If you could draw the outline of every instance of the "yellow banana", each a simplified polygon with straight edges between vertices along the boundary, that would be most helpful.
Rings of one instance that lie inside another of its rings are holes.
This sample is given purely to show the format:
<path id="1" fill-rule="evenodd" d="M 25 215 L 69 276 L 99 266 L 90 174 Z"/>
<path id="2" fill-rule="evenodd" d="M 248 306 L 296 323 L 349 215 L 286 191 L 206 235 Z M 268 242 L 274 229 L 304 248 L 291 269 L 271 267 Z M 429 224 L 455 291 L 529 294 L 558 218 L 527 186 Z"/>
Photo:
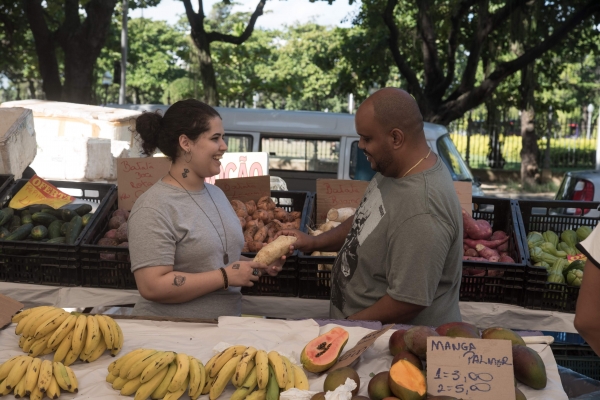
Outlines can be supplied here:
<path id="1" fill-rule="evenodd" d="M 94 315 L 87 316 L 86 325 L 87 333 L 84 346 L 80 358 L 87 359 L 91 354 L 93 350 L 97 347 L 99 342 L 102 341 L 102 335 L 100 331 L 97 319 Z"/>
<path id="2" fill-rule="evenodd" d="M 73 335 L 73 330 L 71 330 L 67 336 L 60 342 L 60 344 L 56 350 L 53 359 L 54 362 L 62 362 L 66 359 L 67 354 L 71 348 L 71 346 Z"/>
<path id="3" fill-rule="evenodd" d="M 37 384 L 39 376 L 42 360 L 39 358 L 34 358 L 30 364 L 27 370 L 26 374 L 25 391 L 26 395 L 30 395 L 33 391 Z"/>
<path id="4" fill-rule="evenodd" d="M 18 335 L 24 334 L 25 330 L 23 329 L 30 323 L 38 316 L 49 310 L 53 308 L 53 307 L 48 306 L 35 307 L 37 308 L 30 309 L 31 311 L 21 319 L 19 320 L 15 329 L 15 334 Z"/>
<path id="5" fill-rule="evenodd" d="M 187 355 L 183 353 L 178 353 L 175 358 L 175 362 L 177 365 L 177 371 L 174 376 L 168 388 L 168 392 L 177 392 L 182 386 L 186 378 L 189 374 L 189 359 Z"/>
<path id="6" fill-rule="evenodd" d="M 247 377 L 242 384 L 233 394 L 229 400 L 243 400 L 256 388 L 257 384 L 257 379 L 256 370 L 254 367 L 249 373 Z"/>
<path id="7" fill-rule="evenodd" d="M 27 337 L 25 341 L 24 342 L 22 349 L 24 352 L 29 353 L 29 351 L 33 345 L 37 340 L 37 339 L 32 336 L 31 337 Z"/>
<path id="8" fill-rule="evenodd" d="M 191 397 L 193 393 L 196 393 L 201 382 L 200 370 L 199 365 L 195 358 L 189 355 L 189 378 L 190 376 L 188 395 Z"/>
<path id="9" fill-rule="evenodd" d="M 38 308 L 39 307 L 35 307 L 27 309 L 26 309 L 12 316 L 11 321 L 12 323 L 16 323 L 20 322 L 23 318 L 27 316 L 32 312 Z"/>
<path id="10" fill-rule="evenodd" d="M 237 370 L 236 371 L 233 376 L 231 382 L 236 388 L 239 388 L 243 383 L 247 377 L 250 372 L 255 368 L 255 360 L 251 360 L 247 365 L 246 374 L 245 376 L 238 375 Z"/>
<path id="11" fill-rule="evenodd" d="M 54 376 L 53 376 L 46 392 L 46 394 L 49 398 L 53 399 L 57 399 L 60 395 L 61 393 L 60 388 Z"/>
<path id="12" fill-rule="evenodd" d="M 159 386 L 169 371 L 168 367 L 160 370 L 151 378 L 147 381 L 141 384 L 141 386 L 137 389 L 134 400 L 145 400 L 152 395 L 152 394 Z"/>
<path id="13" fill-rule="evenodd" d="M 141 375 L 144 370 L 165 353 L 165 352 L 161 351 L 157 351 L 157 352 L 145 358 L 140 360 L 133 365 L 128 372 L 127 379 L 132 379 Z M 140 386 L 143 382 L 140 382 Z"/>
<path id="14" fill-rule="evenodd" d="M 28 357 L 24 355 L 17 355 L 12 357 L 3 363 L 0 367 L 0 381 L 4 380 L 8 375 L 12 368 L 18 361 L 20 359 L 23 357 Z"/>
<path id="15" fill-rule="evenodd" d="M 75 352 L 75 351 L 71 346 L 71 348 L 67 353 L 63 361 L 62 361 L 65 366 L 67 366 L 71 365 L 79 358 L 80 354 L 80 352 Z"/>
<path id="16" fill-rule="evenodd" d="M 211 378 L 210 378 L 207 373 L 207 380 L 206 384 L 201 393 L 203 395 L 209 394 L 211 389 L 215 382 L 218 376 Z"/>
<path id="17" fill-rule="evenodd" d="M 142 384 L 139 376 L 138 376 L 133 379 L 129 380 L 128 381 L 123 387 L 119 393 L 123 396 L 128 396 L 132 394 L 137 393 L 136 392 Z"/>
<path id="18" fill-rule="evenodd" d="M 48 342 L 48 347 L 55 349 L 59 347 L 62 342 L 70 333 L 74 329 L 77 318 L 77 316 L 73 315 L 69 315 L 63 322 L 54 332 L 50 338 Z"/>
<path id="19" fill-rule="evenodd" d="M 236 368 L 236 371 L 232 380 L 233 386 L 239 387 L 244 381 L 249 372 L 252 369 L 248 367 L 250 361 L 253 361 L 257 352 L 257 349 L 253 347 L 248 347 L 244 352 L 240 361 Z"/>
<path id="20" fill-rule="evenodd" d="M 63 366 L 66 370 L 70 380 L 71 384 L 71 388 L 70 392 L 75 393 L 79 392 L 78 391 L 78 381 L 74 372 L 70 367 L 66 366 Z"/>
<path id="21" fill-rule="evenodd" d="M 66 370 L 62 363 L 53 362 L 53 375 L 61 389 L 67 391 L 71 391 L 71 384 L 70 379 Z"/>
<path id="22" fill-rule="evenodd" d="M 115 365 L 116 365 L 117 360 L 114 360 L 114 361 L 110 363 L 108 367 L 107 367 L 109 375 L 110 374 L 112 374 L 112 370 L 113 370 Z"/>
<path id="23" fill-rule="evenodd" d="M 242 356 L 241 354 L 230 359 L 221 369 L 218 374 L 216 379 L 211 388 L 209 394 L 209 399 L 214 400 L 218 398 L 221 394 L 233 376 L 235 372 L 236 367 L 240 360 Z"/>
<path id="24" fill-rule="evenodd" d="M 0 396 L 3 396 L 8 394 L 13 390 L 6 387 L 6 379 L 0 382 Z"/>
<path id="25" fill-rule="evenodd" d="M 80 354 L 84 346 L 86 337 L 87 319 L 86 315 L 79 315 L 77 318 L 72 341 L 72 348 L 74 353 Z"/>
<path id="26" fill-rule="evenodd" d="M 207 377 L 207 375 L 205 367 L 201 361 L 197 359 L 194 360 L 199 364 L 200 376 L 200 383 L 198 387 L 198 390 L 190 395 L 191 400 L 195 400 L 201 395 L 202 391 L 206 385 Z"/>
<path id="27" fill-rule="evenodd" d="M 114 343 L 113 342 L 113 347 L 110 352 L 113 357 L 117 355 L 121 350 L 123 346 L 124 340 L 124 338 L 122 330 L 120 326 L 111 318 L 118 333 L 118 341 Z M 116 334 L 115 337 L 116 339 Z"/>
<path id="28" fill-rule="evenodd" d="M 301 390 L 309 390 L 309 384 L 308 379 L 302 368 L 296 365 L 292 365 L 292 366 L 294 373 L 294 387 Z"/>
<path id="29" fill-rule="evenodd" d="M 114 382 L 118 377 L 119 376 L 114 375 L 111 373 L 110 372 L 107 376 L 106 381 L 112 385 Z"/>
<path id="30" fill-rule="evenodd" d="M 174 392 L 167 392 L 167 393 L 163 399 L 164 400 L 176 400 L 178 399 L 184 394 L 189 382 L 189 376 L 186 376 L 186 377 L 183 383 L 179 389 Z"/>
<path id="31" fill-rule="evenodd" d="M 37 386 L 34 386 L 34 388 L 32 392 L 30 394 L 30 400 L 42 400 L 43 396 L 44 398 L 44 393 L 41 392 Z"/>
<path id="32" fill-rule="evenodd" d="M 219 372 L 222 367 L 232 358 L 242 354 L 247 347 L 245 346 L 231 346 L 225 350 L 215 357 L 211 364 L 207 364 L 207 369 L 211 378 L 216 376 Z"/>
<path id="33" fill-rule="evenodd" d="M 106 348 L 106 343 L 102 340 L 101 340 L 96 347 L 92 352 L 84 361 L 90 363 L 96 360 L 105 352 Z"/>
<path id="34" fill-rule="evenodd" d="M 25 392 L 26 374 L 24 374 L 13 390 L 15 398 L 20 399 L 18 398 L 25 397 L 26 393 Z"/>
<path id="35" fill-rule="evenodd" d="M 52 353 L 54 350 L 50 348 L 47 348 L 43 350 L 40 354 L 40 356 L 42 356 Z"/>
<path id="36" fill-rule="evenodd" d="M 141 374 L 141 382 L 145 383 L 152 379 L 155 375 L 163 369 L 168 368 L 169 364 L 175 359 L 176 353 L 169 351 L 164 352 L 160 352 L 159 356 L 155 359 L 148 365 L 144 369 Z"/>
<path id="37" fill-rule="evenodd" d="M 151 397 L 153 399 L 161 399 L 165 396 L 168 391 L 168 388 L 177 370 L 177 363 L 173 362 L 169 364 L 167 369 L 167 373 L 156 389 L 152 392 Z"/>
<path id="38" fill-rule="evenodd" d="M 51 335 L 51 333 L 50 333 L 45 336 L 41 338 L 38 338 L 32 345 L 29 351 L 29 356 L 32 357 L 36 357 L 40 355 L 43 351 L 47 349 L 47 344 Z"/>
<path id="39" fill-rule="evenodd" d="M 274 351 L 270 351 L 268 354 L 269 363 L 273 369 L 277 380 L 278 386 L 282 389 L 286 387 L 288 379 L 287 376 L 287 372 L 285 364 L 278 352 Z"/>
<path id="40" fill-rule="evenodd" d="M 111 374 L 116 375 L 114 376 L 119 376 L 119 373 L 122 366 L 133 357 L 136 356 L 141 353 L 148 350 L 149 349 L 139 348 L 128 353 L 117 359 L 111 372 Z"/>
<path id="41" fill-rule="evenodd" d="M 266 389 L 260 389 L 253 392 L 246 397 L 246 400 L 266 400 Z"/>
<path id="42" fill-rule="evenodd" d="M 294 388 L 294 382 L 295 384 L 294 377 L 294 370 L 292 369 L 292 365 L 288 358 L 280 355 L 285 364 L 287 375 L 287 381 L 286 385 L 284 389 L 287 390 Z"/>
<path id="43" fill-rule="evenodd" d="M 129 371 L 137 361 L 141 360 L 156 353 L 156 350 L 150 349 L 145 349 L 140 352 L 128 358 L 120 367 L 118 372 L 120 377 L 125 379 Z M 113 375 L 117 367 L 116 365 L 113 371 Z"/>
<path id="44" fill-rule="evenodd" d="M 24 333 L 28 336 L 34 336 L 38 328 L 39 327 L 46 322 L 51 320 L 60 314 L 64 313 L 64 310 L 60 308 L 53 308 L 48 310 L 40 315 L 41 316 L 36 317 L 35 321 L 32 321 L 28 328 Z"/>
<path id="45" fill-rule="evenodd" d="M 108 322 L 104 315 L 97 315 L 96 317 L 101 333 L 102 331 L 103 338 L 106 344 L 106 348 L 108 349 L 112 349 L 113 347 L 114 340 L 114 336 L 108 324 Z"/>
<path id="46" fill-rule="evenodd" d="M 119 376 L 118 378 L 117 376 L 112 385 L 113 389 L 118 390 L 120 391 L 128 381 L 128 380 Z"/>
<path id="47" fill-rule="evenodd" d="M 257 372 L 257 380 L 259 389 L 266 389 L 269 377 L 269 369 L 268 356 L 265 350 L 259 350 L 255 356 L 255 360 Z"/>
<path id="48" fill-rule="evenodd" d="M 46 320 L 40 325 L 39 325 L 34 333 L 33 337 L 39 338 L 45 336 L 50 333 L 54 332 L 57 328 L 61 326 L 64 321 L 68 318 L 70 314 L 62 310 L 63 311 L 58 313 L 52 317 Z"/>
<path id="49" fill-rule="evenodd" d="M 43 360 L 40 369 L 37 385 L 41 392 L 44 393 L 48 390 L 53 376 L 53 365 L 52 361 L 48 360 Z"/>
<path id="50" fill-rule="evenodd" d="M 19 344 L 18 344 L 21 349 L 22 349 L 24 344 L 27 339 L 25 336 L 21 335 L 19 338 Z"/>
<path id="51" fill-rule="evenodd" d="M 29 365 L 33 359 L 30 357 L 24 357 L 26 358 L 21 358 L 13 365 L 11 370 L 6 378 L 6 385 L 7 389 L 13 389 L 18 384 L 21 379 L 26 373 Z"/>

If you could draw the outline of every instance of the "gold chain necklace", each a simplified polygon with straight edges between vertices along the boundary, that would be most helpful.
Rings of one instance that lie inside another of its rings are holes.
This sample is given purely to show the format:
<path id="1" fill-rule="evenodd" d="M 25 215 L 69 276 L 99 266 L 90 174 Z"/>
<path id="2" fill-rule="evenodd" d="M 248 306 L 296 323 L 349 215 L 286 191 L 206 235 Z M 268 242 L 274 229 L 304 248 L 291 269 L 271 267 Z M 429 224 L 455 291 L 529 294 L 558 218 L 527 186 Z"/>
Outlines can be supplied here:
<path id="1" fill-rule="evenodd" d="M 431 152 L 431 148 L 430 148 L 428 153 L 425 157 L 421 158 L 418 162 L 405 173 L 402 177 L 404 177 L 411 171 L 420 164 L 423 160 L 428 158 Z"/>

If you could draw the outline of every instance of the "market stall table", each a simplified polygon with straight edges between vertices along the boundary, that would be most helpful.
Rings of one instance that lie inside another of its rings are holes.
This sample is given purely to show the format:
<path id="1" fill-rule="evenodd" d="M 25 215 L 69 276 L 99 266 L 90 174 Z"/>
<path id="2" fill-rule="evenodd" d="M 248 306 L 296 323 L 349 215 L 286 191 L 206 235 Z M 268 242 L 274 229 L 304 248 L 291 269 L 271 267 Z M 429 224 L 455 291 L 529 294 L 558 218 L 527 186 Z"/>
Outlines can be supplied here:
<path id="1" fill-rule="evenodd" d="M 274 350 L 290 357 L 295 363 L 299 363 L 299 355 L 308 341 L 338 325 L 330 324 L 321 327 L 313 320 L 290 321 L 253 318 L 221 317 L 218 324 L 184 322 L 117 319 L 125 337 L 125 343 L 120 355 L 141 347 L 145 348 L 176 351 L 191 355 L 205 362 L 214 354 L 213 348 L 220 343 L 250 345 L 259 349 Z M 68 399 L 77 397 L 97 399 L 108 398 L 118 398 L 119 394 L 106 382 L 107 368 L 114 359 L 107 352 L 94 362 L 88 363 L 75 362 L 72 367 L 79 381 L 79 393 L 75 395 L 67 393 L 60 396 Z M 392 358 L 388 348 L 389 337 L 394 332 L 390 330 L 377 339 L 373 346 L 367 350 L 353 366 L 357 371 L 361 379 L 359 395 L 367 396 L 367 387 L 372 373 L 377 373 L 389 369 Z M 545 363 L 548 379 L 547 387 L 543 390 L 533 390 L 519 383 L 519 388 L 523 391 L 529 400 L 566 400 L 567 396 L 563 391 L 556 364 L 549 345 L 531 345 L 540 355 Z M 18 347 L 18 340 L 14 333 L 14 324 L 0 332 L 0 363 L 15 355 L 24 354 Z M 360 327 L 344 327 L 350 334 L 346 349 L 352 348 L 361 338 L 373 330 Z M 311 391 L 322 391 L 325 377 L 307 373 Z M 234 391 L 230 384 L 220 398 L 228 399 Z M 51 355 L 43 357 L 51 359 Z M 11 393 L 8 398 L 14 398 Z"/>
<path id="2" fill-rule="evenodd" d="M 137 290 L 125 290 L 77 287 L 61 287 L 0 282 L 0 293 L 13 298 L 23 303 L 28 307 L 43 305 L 51 305 L 64 308 L 86 308 L 134 304 L 138 301 L 140 295 Z M 517 306 L 495 303 L 461 302 L 460 307 L 463 320 L 479 327 L 502 326 L 514 329 L 565 332 L 577 333 L 573 325 L 574 314 L 563 313 L 551 311 L 532 310 Z M 301 319 L 308 318 L 325 319 L 329 318 L 329 301 L 288 297 L 252 296 L 244 296 L 242 300 L 242 313 L 248 315 L 255 315 L 289 319 Z"/>

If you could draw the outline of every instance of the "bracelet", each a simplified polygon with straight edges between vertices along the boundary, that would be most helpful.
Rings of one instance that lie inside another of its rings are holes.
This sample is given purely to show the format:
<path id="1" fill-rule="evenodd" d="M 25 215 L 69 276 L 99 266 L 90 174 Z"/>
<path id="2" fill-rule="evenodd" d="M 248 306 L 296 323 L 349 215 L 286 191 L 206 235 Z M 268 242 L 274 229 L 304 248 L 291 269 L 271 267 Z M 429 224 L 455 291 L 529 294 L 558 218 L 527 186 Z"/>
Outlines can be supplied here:
<path id="1" fill-rule="evenodd" d="M 224 284 L 223 290 L 227 290 L 229 286 L 227 273 L 226 273 L 225 269 L 221 267 L 219 269 L 221 272 L 223 276 Z"/>

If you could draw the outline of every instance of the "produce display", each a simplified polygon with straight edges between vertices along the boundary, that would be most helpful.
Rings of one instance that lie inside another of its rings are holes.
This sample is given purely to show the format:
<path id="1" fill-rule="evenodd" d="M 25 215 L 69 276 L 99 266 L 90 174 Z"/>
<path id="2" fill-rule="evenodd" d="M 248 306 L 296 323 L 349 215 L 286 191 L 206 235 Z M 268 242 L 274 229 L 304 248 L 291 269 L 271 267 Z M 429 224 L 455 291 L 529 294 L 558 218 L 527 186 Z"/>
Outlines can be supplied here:
<path id="1" fill-rule="evenodd" d="M 230 347 L 215 355 L 204 366 L 200 360 L 186 354 L 146 349 L 136 349 L 110 364 L 107 380 L 115 390 L 120 390 L 120 394 L 125 396 L 135 394 L 135 399 L 140 400 L 149 398 L 156 399 L 177 399 L 187 391 L 190 398 L 195 400 L 202 394 L 208 394 L 210 400 L 217 399 L 230 382 L 236 389 L 230 399 L 237 400 L 249 399 L 254 400 L 278 400 L 280 391 L 292 388 L 308 390 L 308 380 L 303 370 L 275 351 L 267 352 L 243 345 L 237 345 Z"/>
<path id="2" fill-rule="evenodd" d="M 577 250 L 576 245 L 587 238 L 593 229 L 585 225 L 573 230 L 565 230 L 559 234 L 549 230 L 542 233 L 534 231 L 529 232 L 527 236 L 527 243 L 534 266 L 544 267 L 548 272 L 547 281 L 553 283 L 565 283 L 569 285 L 579 287 L 582 283 L 585 261 L 576 258 L 582 254 Z"/>
<path id="3" fill-rule="evenodd" d="M 316 373 L 325 371 L 333 366 L 337 361 L 342 351 L 348 340 L 349 336 L 348 332 L 342 328 L 337 327 L 324 334 L 310 341 L 303 349 L 301 355 L 301 362 L 304 368 L 310 372 Z"/>
<path id="4" fill-rule="evenodd" d="M 53 362 L 49 360 L 42 360 L 38 358 L 23 355 L 10 358 L 0 366 L 0 396 L 6 395 L 12 392 L 17 399 L 23 397 L 28 396 L 33 400 L 41 400 L 45 395 L 52 399 L 57 399 L 61 394 L 61 389 L 73 393 L 78 393 L 78 381 L 72 369 L 59 362 Z"/>
<path id="5" fill-rule="evenodd" d="M 349 218 L 353 217 L 356 211 L 356 208 L 348 207 L 343 208 L 332 208 L 328 211 L 326 221 L 315 229 L 314 230 L 309 228 L 309 235 L 313 236 L 317 236 L 330 230 L 336 227 Z M 316 251 L 311 254 L 311 256 L 337 256 L 338 252 L 326 252 Z M 331 271 L 333 267 L 333 264 L 318 264 L 318 270 L 324 270 Z"/>
<path id="6" fill-rule="evenodd" d="M 32 241 L 73 245 L 92 216 L 92 206 L 88 204 L 69 204 L 57 209 L 44 205 L 33 205 L 18 211 L 8 207 L 0 209 L 0 239 L 10 241 Z"/>
<path id="7" fill-rule="evenodd" d="M 87 315 L 67 312 L 62 309 L 49 306 L 42 306 L 28 309 L 13 316 L 12 322 L 17 324 L 15 334 L 20 335 L 19 347 L 31 357 L 49 354 L 54 352 L 54 362 L 60 362 L 67 366 L 73 364 L 78 358 L 86 362 L 92 362 L 96 360 L 108 349 L 113 357 L 121 351 L 124 339 L 122 331 L 118 324 L 110 317 L 103 315 Z"/>
<path id="8" fill-rule="evenodd" d="M 95 244 L 99 246 L 109 246 L 124 248 L 128 248 L 128 232 L 127 223 L 130 212 L 123 209 L 117 209 L 112 214 L 102 238 Z M 100 259 L 109 261 L 116 260 L 129 261 L 129 254 L 124 253 L 107 252 L 100 252 Z"/>
<path id="9" fill-rule="evenodd" d="M 282 208 L 278 207 L 270 196 L 263 196 L 256 202 L 252 200 L 245 202 L 238 200 L 231 200 L 230 202 L 239 219 L 244 235 L 245 244 L 242 252 L 257 252 L 264 246 L 273 241 L 276 233 L 283 229 L 300 229 L 302 215 L 300 211 L 296 211 L 288 212 Z"/>
<path id="10" fill-rule="evenodd" d="M 509 254 L 508 244 L 509 238 L 508 233 L 500 230 L 492 232 L 492 228 L 489 222 L 483 219 L 477 220 L 473 218 L 462 208 L 463 224 L 463 249 L 464 251 L 463 260 L 490 262 L 515 263 L 515 261 Z M 484 275 L 486 270 L 480 269 L 465 269 L 462 274 L 471 275 Z"/>

